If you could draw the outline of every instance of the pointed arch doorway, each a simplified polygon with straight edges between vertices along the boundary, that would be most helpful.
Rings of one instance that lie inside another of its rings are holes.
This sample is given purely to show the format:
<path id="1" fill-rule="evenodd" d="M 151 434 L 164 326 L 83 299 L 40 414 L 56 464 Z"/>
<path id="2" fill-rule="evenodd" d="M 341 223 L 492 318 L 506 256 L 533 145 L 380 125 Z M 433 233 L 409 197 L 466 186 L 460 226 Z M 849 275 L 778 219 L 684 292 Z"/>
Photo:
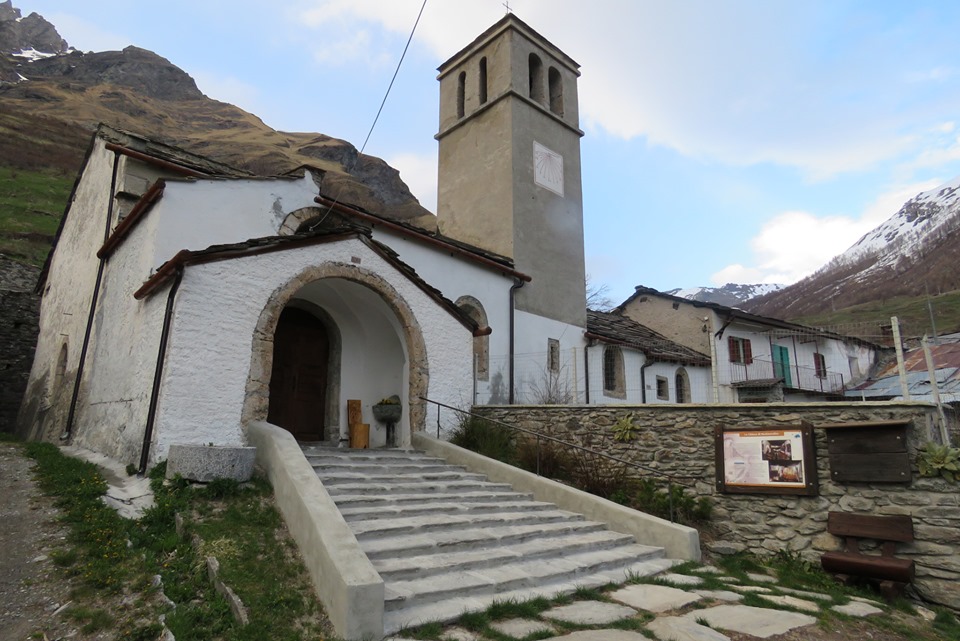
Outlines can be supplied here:
<path id="1" fill-rule="evenodd" d="M 293 307 L 287 307 L 281 313 L 275 334 L 269 399 L 268 422 L 288 430 L 299 441 L 320 441 L 324 439 L 324 425 L 330 351 L 330 341 L 324 324 L 309 312 Z"/>

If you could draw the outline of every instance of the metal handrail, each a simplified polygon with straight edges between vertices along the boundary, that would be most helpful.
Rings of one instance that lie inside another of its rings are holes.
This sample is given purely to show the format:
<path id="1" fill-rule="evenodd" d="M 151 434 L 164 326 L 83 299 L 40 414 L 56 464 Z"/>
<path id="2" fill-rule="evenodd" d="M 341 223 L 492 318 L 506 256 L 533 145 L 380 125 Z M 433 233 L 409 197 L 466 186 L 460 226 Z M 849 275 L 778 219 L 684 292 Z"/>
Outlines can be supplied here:
<path id="1" fill-rule="evenodd" d="M 693 479 L 699 478 L 694 476 L 673 476 L 656 469 L 585 447 L 581 445 L 532 430 L 509 424 L 500 420 L 487 417 L 421 396 L 420 400 L 437 405 L 437 436 L 439 440 L 441 431 L 440 414 L 441 407 L 502 426 L 512 430 L 535 436 L 537 440 L 537 465 L 536 474 L 540 477 L 540 440 L 543 439 L 598 456 L 605 459 L 618 462 L 628 467 L 646 471 L 651 473 L 655 476 L 666 480 L 668 484 L 668 498 L 670 523 L 674 522 L 673 487 L 675 480 L 680 478 Z"/>

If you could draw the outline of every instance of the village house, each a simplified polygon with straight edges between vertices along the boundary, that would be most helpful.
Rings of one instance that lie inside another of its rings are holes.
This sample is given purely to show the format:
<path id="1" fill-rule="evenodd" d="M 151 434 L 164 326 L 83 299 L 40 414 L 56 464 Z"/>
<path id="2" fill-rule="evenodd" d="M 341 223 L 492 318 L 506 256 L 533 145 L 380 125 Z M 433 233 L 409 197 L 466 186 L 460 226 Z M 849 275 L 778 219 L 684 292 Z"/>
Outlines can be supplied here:
<path id="1" fill-rule="evenodd" d="M 712 365 L 711 382 L 712 403 L 769 402 L 802 402 L 843 398 L 846 388 L 866 379 L 878 361 L 881 347 L 866 341 L 768 317 L 752 314 L 739 309 L 716 304 L 690 300 L 663 293 L 648 287 L 638 286 L 633 294 L 614 310 L 684 346 L 710 355 Z"/>

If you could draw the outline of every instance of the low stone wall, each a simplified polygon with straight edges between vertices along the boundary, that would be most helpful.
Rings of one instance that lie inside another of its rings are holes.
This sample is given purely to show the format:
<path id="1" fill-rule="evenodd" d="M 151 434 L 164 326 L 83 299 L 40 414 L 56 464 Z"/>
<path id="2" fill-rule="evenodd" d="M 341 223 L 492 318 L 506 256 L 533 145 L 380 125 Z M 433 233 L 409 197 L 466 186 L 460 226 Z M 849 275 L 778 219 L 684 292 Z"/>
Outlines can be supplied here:
<path id="1" fill-rule="evenodd" d="M 32 292 L 39 270 L 35 267 L 24 265 L 0 255 L 0 354 L 0 431 L 13 432 L 22 397 L 29 379 L 39 328 L 39 316 L 40 298 Z"/>
<path id="2" fill-rule="evenodd" d="M 696 495 L 709 496 L 714 505 L 711 529 L 714 540 L 704 544 L 709 549 L 721 553 L 745 550 L 764 555 L 786 550 L 818 563 L 822 552 L 839 548 L 840 540 L 825 531 L 828 511 L 886 515 L 908 515 L 913 518 L 916 542 L 898 546 L 897 556 L 914 559 L 917 569 L 916 589 L 924 599 L 960 610 L 960 485 L 942 480 L 917 476 L 915 449 L 927 440 L 938 440 L 936 407 L 927 403 L 882 403 L 818 403 L 806 404 L 665 406 L 476 406 L 473 411 L 497 420 L 597 449 L 671 475 Z M 814 425 L 893 420 L 910 421 L 906 434 L 914 473 L 909 483 L 839 483 L 831 480 L 825 429 L 815 429 L 819 491 L 816 497 L 730 494 L 716 492 L 714 429 L 717 425 L 742 428 L 795 425 L 804 420 Z M 613 438 L 613 425 L 629 414 L 637 427 L 635 440 L 620 443 Z M 946 410 L 951 435 L 957 435 L 957 415 Z"/>

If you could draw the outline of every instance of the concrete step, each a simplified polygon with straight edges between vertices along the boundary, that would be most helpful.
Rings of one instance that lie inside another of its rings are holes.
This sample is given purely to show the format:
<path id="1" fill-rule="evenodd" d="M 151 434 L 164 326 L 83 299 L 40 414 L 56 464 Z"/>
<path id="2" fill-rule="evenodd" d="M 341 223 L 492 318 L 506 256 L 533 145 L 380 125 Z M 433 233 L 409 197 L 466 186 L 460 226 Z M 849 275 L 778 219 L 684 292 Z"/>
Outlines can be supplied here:
<path id="1" fill-rule="evenodd" d="M 606 526 L 513 491 L 509 484 L 497 483 L 421 453 L 399 450 L 358 450 L 303 448 L 309 460 L 385 584 L 385 634 L 391 634 L 405 627 L 434 620 L 449 621 L 468 611 L 482 610 L 498 599 L 522 600 L 571 592 L 578 587 L 595 587 L 662 571 L 674 563 L 664 558 L 662 548 L 638 545 L 631 536 L 609 531 Z"/>
<path id="2" fill-rule="evenodd" d="M 435 621 L 444 623 L 457 619 L 465 612 L 482 611 L 497 602 L 512 601 L 523 601 L 540 597 L 551 598 L 561 594 L 569 594 L 580 588 L 595 588 L 611 583 L 622 582 L 632 577 L 651 576 L 667 570 L 678 562 L 671 559 L 655 559 L 630 565 L 629 574 L 626 570 L 601 572 L 594 575 L 543 583 L 539 585 L 512 590 L 496 590 L 485 593 L 476 593 L 469 596 L 454 596 L 430 602 L 409 603 L 397 609 L 384 609 L 384 631 L 388 636 L 408 627 L 412 627 Z"/>
<path id="3" fill-rule="evenodd" d="M 393 483 L 365 483 L 359 480 L 355 482 L 331 485 L 324 484 L 329 494 L 336 500 L 336 495 L 347 494 L 383 495 L 416 493 L 425 494 L 449 494 L 453 492 L 476 492 L 480 491 L 495 492 L 507 492 L 511 490 L 511 486 L 507 484 L 468 480 L 464 481 L 455 480 L 428 482 L 413 482 L 409 481 Z"/>
<path id="4" fill-rule="evenodd" d="M 360 473 L 352 471 L 321 469 L 316 472 L 325 486 L 364 482 L 362 483 L 391 485 L 397 483 L 411 483 L 424 482 L 463 481 L 486 482 L 486 476 L 479 474 L 473 474 L 457 471 L 444 470 L 416 473 L 395 473 L 390 470 L 382 470 L 376 473 Z"/>
<path id="5" fill-rule="evenodd" d="M 308 457 L 308 462 L 320 473 L 330 474 L 340 472 L 345 472 L 363 474 L 382 474 L 387 471 L 398 474 L 416 474 L 449 471 L 460 471 L 465 472 L 465 468 L 437 463 L 422 463 L 393 461 L 381 461 L 363 462 L 346 459 L 340 460 L 318 460 Z"/>
<path id="6" fill-rule="evenodd" d="M 662 556 L 662 548 L 637 546 L 632 536 L 603 530 L 580 534 L 570 534 L 560 537 L 540 538 L 511 545 L 500 545 L 456 552 L 446 552 L 404 557 L 388 557 L 374 561 L 374 566 L 385 581 L 394 581 L 416 579 L 453 571 L 463 571 L 489 567 L 517 561 L 552 556 L 562 556 L 584 551 L 596 551 L 630 547 L 633 553 L 651 558 Z"/>
<path id="7" fill-rule="evenodd" d="M 491 527 L 507 527 L 525 525 L 541 525 L 558 522 L 572 523 L 584 520 L 582 515 L 554 509 L 544 510 L 471 514 L 436 514 L 388 519 L 354 520 L 349 523 L 351 529 L 360 541 L 377 537 L 380 538 L 400 535 L 409 536 L 428 533 L 432 534 L 449 531 L 458 531 L 464 529 L 477 529 Z"/>
<path id="8" fill-rule="evenodd" d="M 570 534 L 580 534 L 605 530 L 605 524 L 587 521 L 561 521 L 552 523 L 490 527 L 402 535 L 364 540 L 360 540 L 361 547 L 371 560 L 389 557 L 395 558 L 445 552 L 456 552 L 476 549 L 481 546 L 491 548 L 500 545 L 509 545 L 539 538 L 543 539 Z"/>
<path id="9" fill-rule="evenodd" d="M 456 515 L 493 513 L 503 511 L 517 511 L 521 510 L 536 511 L 556 509 L 553 504 L 527 500 L 487 501 L 483 502 L 461 503 L 452 498 L 448 501 L 425 501 L 396 505 L 383 505 L 375 507 L 348 507 L 340 505 L 340 511 L 345 520 L 350 521 L 402 518 L 438 514 Z"/>
<path id="10" fill-rule="evenodd" d="M 532 494 L 523 494 L 510 491 L 489 492 L 485 491 L 475 491 L 473 492 L 440 493 L 420 494 L 416 493 L 404 494 L 393 494 L 386 496 L 371 494 L 337 494 L 333 497 L 338 506 L 344 509 L 349 509 L 353 507 L 371 507 L 395 508 L 405 505 L 411 505 L 455 502 L 463 504 L 493 502 L 532 501 Z"/>
<path id="11" fill-rule="evenodd" d="M 427 601 L 434 601 L 507 591 L 565 581 L 583 579 L 612 570 L 622 570 L 624 565 L 631 565 L 660 557 L 663 550 L 641 546 L 639 551 L 628 545 L 605 550 L 576 552 L 559 557 L 526 559 L 516 559 L 510 563 L 463 571 L 453 571 L 441 575 L 395 581 L 385 584 L 385 610 L 393 610 Z"/>
<path id="12" fill-rule="evenodd" d="M 303 448 L 305 456 L 311 459 L 338 460 L 347 460 L 360 462 L 377 460 L 390 461 L 446 463 L 443 460 L 415 450 L 387 449 L 360 449 L 312 447 Z"/>

